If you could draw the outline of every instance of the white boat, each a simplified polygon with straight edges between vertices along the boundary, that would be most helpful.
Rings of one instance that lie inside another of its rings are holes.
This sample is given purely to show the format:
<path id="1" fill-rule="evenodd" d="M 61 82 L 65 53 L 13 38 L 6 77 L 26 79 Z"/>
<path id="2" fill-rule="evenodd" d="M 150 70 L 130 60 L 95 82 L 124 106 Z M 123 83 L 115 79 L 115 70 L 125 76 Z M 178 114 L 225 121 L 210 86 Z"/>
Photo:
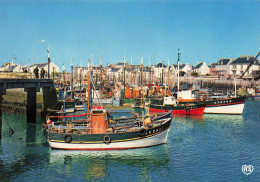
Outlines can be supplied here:
<path id="1" fill-rule="evenodd" d="M 245 103 L 245 97 L 237 97 L 235 98 L 215 99 L 214 100 L 206 101 L 206 106 L 204 112 L 204 113 L 209 114 L 230 114 L 241 115 L 243 112 L 244 107 Z"/>

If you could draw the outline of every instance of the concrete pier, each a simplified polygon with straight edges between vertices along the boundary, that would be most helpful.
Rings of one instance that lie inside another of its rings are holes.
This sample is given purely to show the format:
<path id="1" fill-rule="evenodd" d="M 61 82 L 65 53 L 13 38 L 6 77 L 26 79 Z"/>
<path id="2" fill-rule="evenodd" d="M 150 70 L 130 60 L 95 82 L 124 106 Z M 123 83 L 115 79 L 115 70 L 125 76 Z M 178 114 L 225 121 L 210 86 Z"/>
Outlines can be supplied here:
<path id="1" fill-rule="evenodd" d="M 30 123 L 36 123 L 36 111 L 37 107 L 36 102 L 36 88 L 27 88 L 26 87 L 25 92 L 27 92 L 27 101 L 26 108 L 27 122 Z"/>
<path id="2" fill-rule="evenodd" d="M 35 143 L 36 141 L 36 133 L 37 135 L 36 130 L 36 124 L 28 124 L 26 131 L 26 145 L 29 146 Z"/>
<path id="3" fill-rule="evenodd" d="M 49 79 L 0 79 L 1 100 L 2 102 L 2 95 L 6 95 L 6 89 L 23 88 L 24 88 L 25 92 L 27 92 L 27 102 L 26 106 L 27 112 L 26 110 L 27 116 L 27 122 L 31 123 L 35 123 L 36 121 L 36 112 L 37 108 L 36 101 L 36 92 L 39 92 L 41 87 L 43 89 L 44 95 L 44 107 L 46 110 L 53 105 L 54 105 L 57 99 L 56 92 L 54 85 L 53 80 Z M 0 106 L 0 110 L 2 110 L 1 104 Z"/>
<path id="4" fill-rule="evenodd" d="M 56 103 L 52 101 L 56 101 L 57 99 L 56 89 L 54 88 L 48 87 L 44 87 L 43 90 L 43 94 L 44 110 L 46 113 L 47 109 L 50 109 L 54 107 Z"/>

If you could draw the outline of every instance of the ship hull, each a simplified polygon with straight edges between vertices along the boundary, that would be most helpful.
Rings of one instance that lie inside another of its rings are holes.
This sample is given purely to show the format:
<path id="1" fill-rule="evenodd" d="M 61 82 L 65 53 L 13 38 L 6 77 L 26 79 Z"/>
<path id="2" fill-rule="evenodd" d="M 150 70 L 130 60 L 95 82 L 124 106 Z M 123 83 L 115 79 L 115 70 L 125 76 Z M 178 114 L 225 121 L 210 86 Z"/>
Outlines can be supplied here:
<path id="1" fill-rule="evenodd" d="M 213 101 L 209 101 L 206 103 L 206 107 L 204 113 L 211 114 L 229 114 L 240 115 L 244 112 L 243 111 L 245 103 L 245 97 L 240 97 L 242 98 L 238 98 L 222 99 Z"/>
<path id="2" fill-rule="evenodd" d="M 152 128 L 142 129 L 137 131 L 129 132 L 115 133 L 93 134 L 83 134 L 63 133 L 53 132 L 47 129 L 48 137 L 48 142 L 50 147 L 54 149 L 69 150 L 120 150 L 140 148 L 149 147 L 158 145 L 166 143 L 171 122 L 171 118 L 167 118 L 162 124 Z"/>
<path id="3" fill-rule="evenodd" d="M 169 112 L 167 111 L 172 110 L 172 114 L 187 115 L 203 115 L 205 109 L 205 105 L 204 104 L 200 105 L 188 106 L 183 106 L 181 107 L 168 105 L 162 106 L 164 105 L 155 105 L 151 104 L 149 110 L 149 112 L 155 112 L 159 113 L 164 112 Z"/>

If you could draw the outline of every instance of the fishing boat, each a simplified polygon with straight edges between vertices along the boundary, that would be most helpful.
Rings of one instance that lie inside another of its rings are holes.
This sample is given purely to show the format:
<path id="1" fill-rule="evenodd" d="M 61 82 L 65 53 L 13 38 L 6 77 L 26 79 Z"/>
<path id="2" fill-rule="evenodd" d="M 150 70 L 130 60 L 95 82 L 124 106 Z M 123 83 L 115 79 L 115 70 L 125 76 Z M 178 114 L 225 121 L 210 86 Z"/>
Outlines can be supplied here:
<path id="1" fill-rule="evenodd" d="M 61 116 L 49 116 L 47 119 L 46 129 L 48 137 L 49 146 L 53 149 L 72 150 L 116 150 L 140 148 L 154 146 L 166 143 L 171 122 L 172 116 L 170 111 L 162 115 L 150 115 L 142 120 L 137 116 L 131 118 L 123 117 L 125 118 L 112 119 L 104 106 L 93 106 L 89 114 Z"/>
<path id="2" fill-rule="evenodd" d="M 216 98 L 210 99 L 205 101 L 206 104 L 205 113 L 210 114 L 227 114 L 242 115 L 244 109 L 246 96 L 237 96 L 236 78 L 234 76 L 234 82 L 235 92 L 234 90 L 235 95 L 233 96 L 229 96 L 228 94 L 226 98 L 214 99 Z"/>
<path id="3" fill-rule="evenodd" d="M 232 114 L 241 115 L 243 112 L 246 97 L 232 97 L 234 98 L 229 98 L 215 99 L 206 101 L 206 107 L 204 113 L 211 114 Z"/>
<path id="4" fill-rule="evenodd" d="M 203 115 L 205 108 L 205 104 L 203 103 L 178 103 L 175 98 L 174 96 L 167 96 L 169 97 L 164 97 L 164 100 L 160 100 L 164 102 L 157 101 L 159 100 L 155 101 L 153 100 L 149 106 L 149 112 L 153 113 L 154 112 L 158 113 L 165 112 L 172 110 L 172 114 L 189 115 Z"/>
<path id="5" fill-rule="evenodd" d="M 226 97 L 220 97 L 200 98 L 197 96 L 193 96 L 194 98 L 197 97 L 198 99 L 193 102 L 188 102 L 191 103 L 195 103 L 193 104 L 199 103 L 203 103 L 205 104 L 205 108 L 204 113 L 207 114 L 238 114 L 238 115 L 243 113 L 245 102 L 246 97 L 238 97 L 236 96 L 232 97 L 228 95 L 224 96 Z M 182 102 L 179 102 L 182 104 L 187 103 L 183 101 L 185 100 L 184 98 Z"/>
<path id="6" fill-rule="evenodd" d="M 205 104 L 205 108 L 204 113 L 207 114 L 234 114 L 239 115 L 243 113 L 245 102 L 246 97 L 238 97 L 236 94 L 236 90 L 234 96 L 230 96 L 229 94 L 225 95 L 223 95 L 220 97 L 212 96 L 200 97 L 199 95 L 199 91 L 195 89 L 194 90 L 190 89 L 192 90 L 187 90 L 179 92 L 178 91 L 177 97 L 180 104 L 190 103 L 197 104 Z"/>

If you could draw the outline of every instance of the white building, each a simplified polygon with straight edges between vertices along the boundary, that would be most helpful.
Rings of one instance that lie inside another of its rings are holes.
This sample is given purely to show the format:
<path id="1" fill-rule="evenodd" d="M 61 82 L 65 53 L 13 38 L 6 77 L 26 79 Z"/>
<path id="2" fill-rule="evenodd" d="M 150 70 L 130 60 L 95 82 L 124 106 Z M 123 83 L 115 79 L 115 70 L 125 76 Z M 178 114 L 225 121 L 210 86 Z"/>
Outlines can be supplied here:
<path id="1" fill-rule="evenodd" d="M 227 59 L 224 59 L 220 58 L 218 62 L 215 66 L 215 74 L 219 76 L 225 76 L 225 77 L 233 73 L 230 72 L 230 64 L 235 60 L 231 58 Z"/>
<path id="2" fill-rule="evenodd" d="M 187 73 L 191 72 L 192 68 L 192 65 L 186 63 L 184 64 L 180 64 L 179 67 L 179 71 L 185 71 L 183 72 Z M 173 74 L 177 76 L 178 69 L 178 65 L 177 64 L 173 64 L 171 68 Z"/>
<path id="3" fill-rule="evenodd" d="M 29 67 L 28 66 L 28 71 L 32 73 L 33 73 L 35 68 L 37 67 L 35 66 L 38 66 L 39 72 L 40 74 L 40 70 L 43 68 L 45 71 L 46 75 L 48 75 L 48 63 L 37 63 L 39 64 L 35 64 Z M 50 65 L 50 76 L 53 72 L 54 70 L 54 73 L 60 72 L 60 69 L 59 68 L 55 63 L 51 62 Z"/>
<path id="4" fill-rule="evenodd" d="M 249 64 L 253 62 L 254 56 L 250 56 L 244 57 L 246 56 L 241 56 L 231 63 L 229 68 L 230 74 L 236 75 L 237 76 L 241 76 L 244 72 L 248 66 Z M 256 70 L 260 70 L 260 65 L 258 60 L 255 61 L 255 62 L 249 69 L 245 74 L 244 76 L 246 77 L 248 76 L 252 76 L 252 71 Z"/>
<path id="5" fill-rule="evenodd" d="M 193 71 L 198 73 L 200 75 L 204 75 L 209 74 L 210 70 L 209 66 L 205 63 L 207 62 L 199 62 L 198 65 L 193 68 Z"/>

